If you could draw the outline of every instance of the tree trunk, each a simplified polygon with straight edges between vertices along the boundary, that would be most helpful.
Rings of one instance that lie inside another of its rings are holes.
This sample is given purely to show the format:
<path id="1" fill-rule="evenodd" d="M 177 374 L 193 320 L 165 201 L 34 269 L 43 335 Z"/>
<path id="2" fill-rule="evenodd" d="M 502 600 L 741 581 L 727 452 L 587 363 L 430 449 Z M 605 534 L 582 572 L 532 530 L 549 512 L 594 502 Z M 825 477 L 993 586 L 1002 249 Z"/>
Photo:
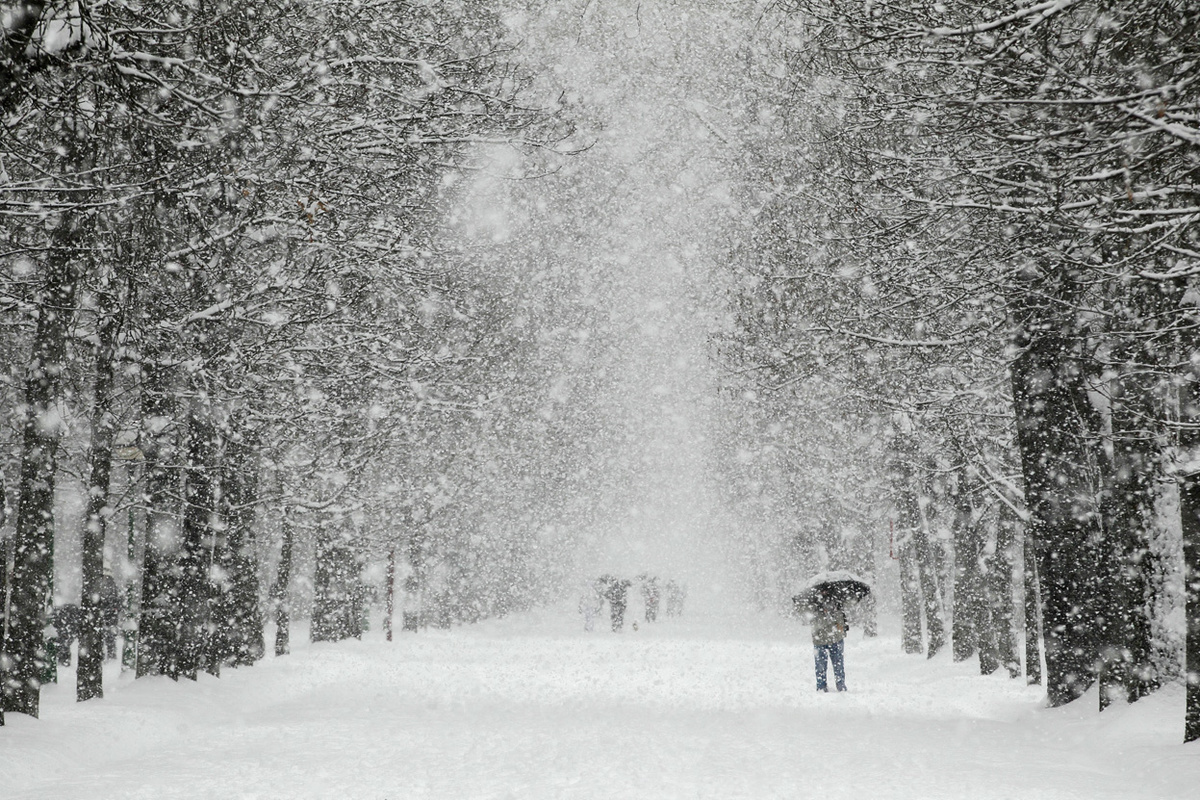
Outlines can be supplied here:
<path id="1" fill-rule="evenodd" d="M 1146 400 L 1153 387 L 1140 385 L 1147 380 L 1136 369 L 1133 374 L 1117 377 L 1112 394 L 1112 457 L 1106 460 L 1103 503 L 1104 537 L 1102 544 L 1104 601 L 1099 627 L 1101 639 L 1100 706 L 1102 710 L 1114 700 L 1135 701 L 1149 693 L 1156 683 L 1151 662 L 1152 640 L 1150 613 L 1153 598 L 1149 575 L 1151 530 L 1154 523 L 1154 504 L 1160 459 L 1153 432 L 1145 429 L 1154 412 Z"/>
<path id="2" fill-rule="evenodd" d="M 995 559 L 986 555 L 984 529 L 979 518 L 975 497 L 976 487 L 965 468 L 959 471 L 955 497 L 955 519 L 954 523 L 955 551 L 954 573 L 956 582 L 954 592 L 954 660 L 961 662 L 977 654 L 981 674 L 988 675 L 998 670 L 997 639 L 993 621 L 989 574 L 990 562 Z"/>
<path id="3" fill-rule="evenodd" d="M 393 641 L 393 622 L 395 587 L 395 549 L 393 548 L 389 551 L 386 572 L 386 612 L 384 622 L 384 626 L 387 642 Z"/>
<path id="4" fill-rule="evenodd" d="M 9 592 L 9 538 L 0 536 L 0 645 L 7 639 Z M 2 476 L 0 474 L 0 528 L 4 523 L 5 497 Z M 0 702 L 0 727 L 5 724 L 4 717 L 5 703 Z"/>
<path id="5" fill-rule="evenodd" d="M 952 633 L 952 656 L 954 661 L 964 661 L 975 655 L 978 649 L 979 631 L 977 626 L 982 604 L 979 570 L 980 551 L 974 516 L 974 510 L 964 469 L 960 470 L 954 498 L 955 516 L 953 525 L 954 547 L 954 579 Z"/>
<path id="6" fill-rule="evenodd" d="M 294 532 L 289 508 L 285 506 L 282 510 L 281 522 L 282 532 L 282 544 L 276 579 L 270 594 L 276 606 L 276 616 L 277 626 L 274 651 L 276 656 L 286 655 L 289 651 L 290 617 L 289 588 L 293 556 Z"/>
<path id="7" fill-rule="evenodd" d="M 1037 562 L 1034 543 L 1027 529 L 1023 537 L 1024 591 L 1025 670 L 1028 685 L 1038 685 L 1042 684 L 1041 620 L 1040 582 L 1038 578 Z"/>
<path id="8" fill-rule="evenodd" d="M 140 448 L 144 457 L 146 528 L 142 576 L 142 597 L 139 610 L 137 676 L 163 675 L 178 679 L 177 653 L 179 620 L 178 616 L 176 562 L 179 550 L 179 538 L 177 504 L 178 489 L 176 407 L 174 388 L 171 384 L 169 368 L 152 357 L 143 359 L 142 412 L 142 440 Z"/>
<path id="9" fill-rule="evenodd" d="M 1000 666 L 994 622 L 992 616 L 991 606 L 987 598 L 988 591 L 986 585 L 981 582 L 981 591 L 983 595 L 979 610 L 977 625 L 978 637 L 978 651 L 980 672 L 983 676 L 993 674 Z"/>
<path id="10" fill-rule="evenodd" d="M 138 539 L 135 506 L 129 505 L 126 535 L 126 562 L 129 566 L 129 574 L 125 576 L 125 592 L 124 623 L 122 629 L 123 644 L 121 656 L 121 672 L 132 669 L 136 671 L 138 652 L 138 621 L 140 617 L 141 589 L 141 577 L 134 565 L 138 564 Z M 126 464 L 127 482 L 127 489 L 131 494 L 135 489 L 136 484 L 134 460 L 141 460 L 143 456 L 138 448 L 130 458 L 130 462 Z"/>
<path id="11" fill-rule="evenodd" d="M 1072 351 L 1073 339 L 1047 325 L 1037 326 L 1027 325 L 1028 344 L 1011 366 L 1015 418 L 1028 508 L 1031 516 L 1029 530 L 1035 542 L 1041 593 L 1048 696 L 1051 706 L 1060 706 L 1081 696 L 1095 680 L 1099 655 L 1096 622 L 1100 606 L 1099 560 L 1096 545 L 1100 534 L 1092 480 L 1087 472 L 1093 461 L 1085 421 L 1093 414 L 1086 394 L 1081 359 Z"/>
<path id="12" fill-rule="evenodd" d="M 1200 472 L 1183 475 L 1180 486 L 1180 508 L 1183 536 L 1186 629 L 1185 683 L 1186 687 L 1184 742 L 1190 742 L 1200 739 Z"/>
<path id="13" fill-rule="evenodd" d="M 1185 706 L 1184 743 L 1200 740 L 1200 471 L 1194 467 L 1200 454 L 1200 428 L 1196 427 L 1200 419 L 1200 378 L 1193 374 L 1184 386 L 1181 420 L 1184 424 L 1180 433 L 1181 463 L 1193 465 L 1191 469 L 1179 475 L 1179 500 L 1183 551 L 1186 631 L 1185 636 Z"/>
<path id="14" fill-rule="evenodd" d="M 358 605 L 359 595 L 358 565 L 350 548 L 341 537 L 340 532 L 331 531 L 323 525 L 317 537 L 315 574 L 314 579 L 314 601 L 311 630 L 311 641 L 339 641 L 353 636 L 360 637 L 362 631 Z"/>
<path id="15" fill-rule="evenodd" d="M 918 566 L 915 548 L 910 541 L 900 548 L 900 578 L 902 609 L 902 642 L 904 651 L 909 654 L 918 654 L 924 652 L 921 621 L 921 598 Z"/>
<path id="16" fill-rule="evenodd" d="M 258 559 L 256 553 L 254 528 L 257 502 L 258 470 L 258 452 L 252 437 L 244 431 L 234 428 L 226 438 L 224 457 L 222 461 L 222 481 L 221 504 L 225 521 L 225 546 L 219 550 L 224 579 L 219 587 L 213 610 L 213 622 L 219 645 L 216 655 L 221 663 L 237 666 L 253 664 L 264 654 L 263 621 L 259 603 Z"/>
<path id="17" fill-rule="evenodd" d="M 90 473 L 88 501 L 82 539 L 82 588 L 77 677 L 77 701 L 103 696 L 102 676 L 105 645 L 105 610 L 102 606 L 103 555 L 110 491 L 114 433 L 117 422 L 112 411 L 112 393 L 118 333 L 120 326 L 116 299 L 109 291 L 101 292 L 98 322 L 90 455 Z"/>
<path id="18" fill-rule="evenodd" d="M 929 640 L 929 656 L 934 655 L 944 642 L 940 617 L 936 609 L 936 583 L 932 574 L 927 536 L 925 530 L 926 518 L 921 506 L 918 470 L 913 463 L 918 449 L 912 441 L 897 436 L 895 444 L 898 454 L 892 465 L 892 480 L 903 544 L 899 545 L 903 624 L 902 639 L 905 653 L 915 654 L 922 652 L 921 613 L 924 606 Z"/>
<path id="19" fill-rule="evenodd" d="M 1011 678 L 1018 678 L 1021 674 L 1021 664 L 1015 635 L 1013 591 L 1015 548 L 1020 530 L 1020 524 L 1013 510 L 1005 503 L 1000 503 L 995 553 L 990 562 L 988 577 L 990 606 L 998 660 L 1007 670 Z"/>
<path id="20" fill-rule="evenodd" d="M 44 636 L 52 601 L 54 538 L 54 500 L 56 481 L 56 456 L 64 425 L 58 416 L 61 377 L 66 367 L 66 340 L 74 302 L 76 277 L 74 245 L 81 232 L 73 216 L 61 223 L 49 256 L 47 279 L 37 301 L 38 315 L 26 381 L 17 515 L 14 538 L 14 561 L 10 581 L 10 601 L 7 634 L 0 651 L 0 701 L 5 710 L 39 716 L 40 685 L 50 664 Z"/>
<path id="21" fill-rule="evenodd" d="M 927 637 L 927 657 L 932 658 L 946 645 L 945 628 L 942 616 L 942 604 L 936 567 L 927 530 L 923 528 L 916 530 L 913 536 L 921 590 Z"/>
<path id="22" fill-rule="evenodd" d="M 215 670 L 210 658 L 209 609 L 212 594 L 209 577 L 213 554 L 218 546 L 214 520 L 216 513 L 213 490 L 216 456 L 216 430 L 210 410 L 202 399 L 195 399 L 189 413 L 186 458 L 182 544 L 179 560 L 178 602 L 180 615 L 178 658 L 179 675 L 195 681 L 202 666 Z"/>

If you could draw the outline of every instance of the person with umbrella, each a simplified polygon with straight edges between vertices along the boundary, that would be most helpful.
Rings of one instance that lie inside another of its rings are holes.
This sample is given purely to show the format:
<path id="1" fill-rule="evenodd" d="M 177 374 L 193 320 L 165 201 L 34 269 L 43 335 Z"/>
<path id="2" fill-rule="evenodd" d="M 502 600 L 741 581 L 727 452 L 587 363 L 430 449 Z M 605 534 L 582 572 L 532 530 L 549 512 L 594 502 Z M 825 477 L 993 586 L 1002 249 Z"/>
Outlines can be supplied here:
<path id="1" fill-rule="evenodd" d="M 810 624 L 814 651 L 816 685 L 817 691 L 823 692 L 827 691 L 827 661 L 832 663 L 836 687 L 839 692 L 846 691 L 846 685 L 844 661 L 844 640 L 848 628 L 845 613 L 828 591 L 818 590 L 815 594 L 814 603 L 806 615 Z"/>
<path id="2" fill-rule="evenodd" d="M 860 599 L 870 592 L 869 586 L 855 576 L 848 573 L 818 575 L 808 582 L 806 590 L 792 599 L 811 626 L 817 692 L 826 692 L 828 663 L 832 663 L 836 687 L 839 692 L 847 691 L 844 661 L 844 639 L 849 628 L 843 606 L 848 599 Z"/>

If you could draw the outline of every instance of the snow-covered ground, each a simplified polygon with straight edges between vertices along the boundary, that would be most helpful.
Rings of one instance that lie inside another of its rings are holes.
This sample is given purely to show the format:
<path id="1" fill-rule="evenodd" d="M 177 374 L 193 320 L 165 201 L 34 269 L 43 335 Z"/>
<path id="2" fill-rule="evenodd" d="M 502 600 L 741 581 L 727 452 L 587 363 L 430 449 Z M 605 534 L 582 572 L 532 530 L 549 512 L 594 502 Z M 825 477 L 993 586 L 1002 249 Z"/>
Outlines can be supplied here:
<path id="1" fill-rule="evenodd" d="M 529 614 L 465 628 L 403 635 L 388 644 L 376 628 L 360 642 L 298 646 L 292 655 L 189 684 L 109 674 L 105 700 L 74 704 L 72 672 L 44 692 L 42 720 L 12 714 L 0 732 L 0 798 L 90 798 L 392 798 L 803 798 L 877 800 L 883 798 L 1170 799 L 1200 798 L 1200 744 L 1181 745 L 1183 695 L 1175 686 L 1134 705 L 1096 713 L 1094 696 L 1065 709 L 1045 710 L 1038 690 L 1000 676 L 979 677 L 970 665 L 903 655 L 894 636 L 865 640 L 854 630 L 847 645 L 848 694 L 817 695 L 805 627 L 768 616 L 670 619 L 634 632 L 583 634 L 577 619 L 566 612 Z"/>

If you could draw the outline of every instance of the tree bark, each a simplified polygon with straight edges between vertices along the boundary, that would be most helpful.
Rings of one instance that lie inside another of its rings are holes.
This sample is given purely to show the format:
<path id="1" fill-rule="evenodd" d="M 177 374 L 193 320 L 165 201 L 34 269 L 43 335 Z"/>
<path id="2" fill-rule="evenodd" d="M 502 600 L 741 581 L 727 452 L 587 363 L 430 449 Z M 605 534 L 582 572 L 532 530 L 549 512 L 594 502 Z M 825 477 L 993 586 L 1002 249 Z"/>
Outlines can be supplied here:
<path id="1" fill-rule="evenodd" d="M 1096 544 L 1100 534 L 1093 487 L 1087 472 L 1091 461 L 1084 420 L 1091 415 L 1079 357 L 1072 350 L 1072 340 L 1062 332 L 1047 326 L 1027 325 L 1028 345 L 1010 366 L 1018 440 L 1028 508 L 1031 515 L 1029 530 L 1035 543 L 1042 607 L 1049 704 L 1059 706 L 1080 697 L 1095 680 L 1099 654 L 1096 621 L 1100 606 L 1099 561 Z"/>
<path id="2" fill-rule="evenodd" d="M 137 676 L 163 675 L 178 679 L 177 652 L 179 618 L 176 599 L 177 585 L 176 565 L 179 549 L 179 538 L 177 505 L 178 487 L 176 405 L 170 367 L 161 363 L 154 354 L 143 358 L 142 392 L 141 396 L 142 426 L 141 449 L 144 457 L 146 530 L 142 575 L 142 597 L 139 610 Z"/>
<path id="3" fill-rule="evenodd" d="M 1185 686 L 1185 729 L 1184 742 L 1190 742 L 1200 739 L 1200 473 L 1193 472 L 1182 476 L 1180 487 L 1180 509 L 1183 533 L 1184 573 L 1186 626 Z"/>
<path id="4" fill-rule="evenodd" d="M 1111 395 L 1112 455 L 1106 462 L 1102 508 L 1104 526 L 1102 549 L 1104 601 L 1100 620 L 1101 654 L 1099 703 L 1102 710 L 1114 700 L 1135 701 L 1152 691 L 1156 681 L 1151 663 L 1152 641 L 1150 614 L 1152 589 L 1148 571 L 1150 567 L 1150 539 L 1154 518 L 1154 499 L 1161 460 L 1153 432 L 1146 429 L 1155 412 L 1146 401 L 1152 387 L 1142 385 L 1147 379 L 1136 369 L 1132 373 L 1116 377 Z"/>
<path id="5" fill-rule="evenodd" d="M 923 527 L 914 532 L 913 538 L 921 590 L 927 637 L 927 658 L 933 658 L 945 645 L 945 627 L 942 616 L 942 604 L 937 573 L 927 529 Z"/>
<path id="6" fill-rule="evenodd" d="M 9 538 L 0 536 L 0 646 L 6 640 L 8 624 L 9 579 Z M 4 489 L 2 479 L 0 479 L 0 527 L 4 521 Z M 5 702 L 0 702 L 0 726 L 4 725 Z M 4 699 L 0 693 L 0 700 Z"/>
<path id="7" fill-rule="evenodd" d="M 1200 740 L 1200 470 L 1196 466 L 1200 451 L 1200 390 L 1200 377 L 1192 373 L 1183 387 L 1181 420 L 1184 424 L 1180 433 L 1181 459 L 1185 466 L 1178 475 L 1180 515 L 1184 566 L 1185 616 L 1186 621 L 1184 674 L 1185 684 L 1184 743 Z"/>
<path id="8" fill-rule="evenodd" d="M 890 467 L 892 487 L 896 503 L 898 524 L 901 532 L 901 544 L 897 545 L 899 555 L 902 610 L 902 642 L 905 653 L 914 654 L 923 652 L 921 617 L 924 607 L 928 634 L 930 656 L 937 652 L 943 641 L 939 615 L 930 607 L 931 581 L 927 536 L 925 530 L 927 523 L 926 516 L 921 506 L 923 484 L 916 462 L 920 450 L 910 434 L 901 434 L 896 437 L 892 446 L 895 451 Z"/>
<path id="9" fill-rule="evenodd" d="M 1022 539 L 1022 545 L 1024 572 L 1024 620 L 1025 642 L 1025 672 L 1028 685 L 1038 685 L 1042 684 L 1041 615 L 1040 584 L 1034 543 L 1027 529 Z"/>
<path id="10" fill-rule="evenodd" d="M 990 561 L 990 570 L 987 578 L 989 585 L 990 606 L 998 660 L 1007 670 L 1011 678 L 1018 678 L 1021 674 L 1021 664 L 1015 635 L 1013 589 L 1015 553 L 1015 547 L 1020 530 L 1020 523 L 1012 509 L 1005 503 L 1000 503 L 995 554 Z"/>
<path id="11" fill-rule="evenodd" d="M 7 113 L 15 107 L 24 93 L 23 86 L 32 74 L 51 60 L 41 57 L 42 48 L 31 46 L 47 0 L 20 0 L 8 7 L 0 34 L 0 111 Z"/>
<path id="12" fill-rule="evenodd" d="M 105 612 L 101 605 L 103 570 L 103 555 L 109 502 L 114 439 L 116 420 L 112 411 L 112 393 L 118 333 L 120 326 L 116 298 L 107 290 L 100 295 L 95 362 L 95 378 L 90 449 L 90 473 L 88 501 L 82 539 L 82 588 L 77 677 L 77 701 L 103 696 L 102 676 L 105 644 Z"/>
<path id="13" fill-rule="evenodd" d="M 974 516 L 974 510 L 964 469 L 960 470 L 954 496 L 954 579 L 952 631 L 952 656 L 954 661 L 965 661 L 976 654 L 979 641 L 979 630 L 977 625 L 981 610 L 981 591 L 979 569 L 980 550 Z"/>
<path id="14" fill-rule="evenodd" d="M 228 589 L 226 593 L 224 618 L 230 631 L 229 650 L 225 661 L 234 666 L 253 664 L 264 655 L 263 620 L 259 602 L 259 564 L 256 552 L 255 521 L 258 499 L 259 453 L 256 439 L 252 433 L 243 429 L 233 431 L 226 442 L 223 470 L 223 501 L 226 508 L 226 569 Z"/>
<path id="15" fill-rule="evenodd" d="M 902 642 L 904 651 L 910 655 L 924 652 L 921 621 L 921 598 L 919 576 L 919 568 L 914 548 L 911 542 L 907 542 L 900 548 L 900 576 L 902 611 Z"/>
<path id="16" fill-rule="evenodd" d="M 385 635 L 388 642 L 393 641 L 393 623 L 395 588 L 395 549 L 393 548 L 389 551 L 386 572 L 386 612 L 384 621 Z"/>
<path id="17" fill-rule="evenodd" d="M 290 619 L 289 587 L 293 556 L 294 531 L 289 508 L 285 506 L 282 510 L 281 522 L 282 532 L 281 552 L 275 582 L 272 588 L 271 595 L 276 607 L 276 619 L 277 625 L 274 651 L 276 656 L 283 656 L 289 653 Z"/>
<path id="18" fill-rule="evenodd" d="M 317 537 L 315 574 L 314 579 L 314 601 L 311 630 L 311 641 L 338 641 L 351 637 L 360 637 L 362 632 L 358 601 L 359 593 L 358 564 L 351 549 L 341 537 L 340 533 L 322 525 Z"/>
<path id="19" fill-rule="evenodd" d="M 210 652 L 209 631 L 209 607 L 212 597 L 209 575 L 214 551 L 218 545 L 214 525 L 215 509 L 213 487 L 215 475 L 216 428 L 209 409 L 204 401 L 198 398 L 193 403 L 188 418 L 182 545 L 178 562 L 179 576 L 178 589 L 179 623 L 178 667 L 180 676 L 195 680 L 202 666 L 213 672 L 216 668 L 206 656 Z"/>
<path id="20" fill-rule="evenodd" d="M 41 684 L 46 670 L 51 665 L 44 636 L 52 600 L 54 541 L 54 498 L 56 482 L 56 458 L 63 427 L 56 408 L 60 394 L 61 377 L 66 367 L 66 341 L 74 303 L 77 274 L 74 264 L 81 231 L 73 215 L 60 223 L 49 257 L 46 280 L 37 302 L 38 316 L 25 386 L 25 411 L 22 426 L 22 451 L 18 489 L 19 497 L 14 538 L 14 561 L 10 581 L 10 600 L 7 635 L 0 650 L 0 703 L 6 710 L 38 716 Z"/>

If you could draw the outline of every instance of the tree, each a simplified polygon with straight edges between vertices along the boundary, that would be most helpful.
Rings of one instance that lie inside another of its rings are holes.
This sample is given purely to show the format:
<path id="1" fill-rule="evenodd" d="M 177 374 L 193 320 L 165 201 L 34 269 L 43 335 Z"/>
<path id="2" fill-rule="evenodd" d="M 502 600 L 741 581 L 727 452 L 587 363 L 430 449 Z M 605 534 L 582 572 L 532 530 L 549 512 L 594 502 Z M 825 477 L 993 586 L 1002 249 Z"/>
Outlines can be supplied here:
<path id="1" fill-rule="evenodd" d="M 1145 686 L 1145 613 L 1154 604 L 1152 558 L 1145 558 L 1147 485 L 1126 477 L 1153 466 L 1154 454 L 1135 455 L 1132 443 L 1153 441 L 1166 416 L 1160 400 L 1150 415 L 1137 381 L 1154 373 L 1154 329 L 1173 314 L 1172 292 L 1150 287 L 1186 279 L 1194 249 L 1181 219 L 1191 202 L 1190 134 L 1176 125 L 1193 103 L 1191 75 L 1195 19 L 1180 2 L 1118 4 L 1084 2 L 1054 5 L 960 4 L 820 7 L 801 3 L 806 17 L 826 24 L 825 35 L 844 45 L 841 76 L 866 102 L 864 120 L 876 124 L 902 116 L 921 139 L 883 170 L 885 188 L 908 207 L 929 209 L 932 219 L 964 219 L 972 238 L 990 248 L 983 275 L 1014 324 L 1013 396 L 1041 595 L 1047 616 L 1049 695 L 1055 705 L 1076 698 L 1101 669 L 1105 675 L 1104 704 L 1113 690 L 1135 699 Z M 1098 394 L 1113 402 L 1110 430 L 1088 400 Z M 1115 580 L 1113 594 L 1100 589 L 1097 567 L 1103 564 Z M 934 186 L 917 164 L 937 165 L 943 178 Z M 1098 537 L 1104 531 L 1104 553 L 1078 539 Z M 1095 445 L 1110 436 L 1112 464 Z M 1117 380 L 1098 378 L 1111 368 Z M 885 93 L 888 102 L 869 102 Z"/>
<path id="2" fill-rule="evenodd" d="M 441 173 L 469 157 L 468 146 L 481 138 L 537 147 L 544 141 L 543 114 L 518 102 L 525 79 L 506 62 L 494 13 L 456 3 L 374 7 L 279 4 L 254 9 L 163 2 L 147 5 L 116 3 L 82 12 L 54 4 L 28 3 L 6 16 L 0 59 L 0 107 L 6 112 L 4 230 L 6 250 L 36 291 L 5 293 L 3 302 L 25 313 L 23 328 L 3 333 L 31 347 L 18 567 L 7 578 L 17 597 L 6 638 L 6 702 L 34 712 L 51 571 L 54 462 L 64 367 L 81 362 L 66 333 L 73 319 L 94 339 L 88 520 L 85 524 L 84 606 L 92 616 L 102 558 L 114 435 L 130 445 L 132 430 L 116 431 L 115 386 L 136 368 L 136 409 L 146 522 L 138 627 L 138 674 L 185 675 L 253 661 L 262 650 L 255 535 L 259 465 L 279 456 L 274 436 L 326 437 L 336 461 L 310 470 L 319 480 L 343 470 L 361 494 L 382 490 L 354 480 L 388 432 L 369 430 L 383 396 L 397 417 L 415 398 L 394 388 L 436 376 L 443 365 L 408 342 L 414 310 L 435 280 L 428 263 Z M 85 633 L 79 699 L 101 694 L 94 624 Z M 287 416 L 320 393 L 338 401 L 333 426 L 314 414 Z M 283 500 L 295 506 L 308 487 L 288 486 Z"/>
<path id="3" fill-rule="evenodd" d="M 42 639 L 51 604 L 54 531 L 53 509 L 57 450 L 63 432 L 57 393 L 62 373 L 66 367 L 66 341 L 74 300 L 77 261 L 83 249 L 83 222 L 70 216 L 57 224 L 47 257 L 46 276 L 36 297 L 37 321 L 25 385 L 25 406 L 17 515 L 13 546 L 15 557 L 10 580 L 11 596 L 3 649 L 4 667 L 0 680 L 6 710 L 38 716 L 40 687 L 49 658 Z"/>

